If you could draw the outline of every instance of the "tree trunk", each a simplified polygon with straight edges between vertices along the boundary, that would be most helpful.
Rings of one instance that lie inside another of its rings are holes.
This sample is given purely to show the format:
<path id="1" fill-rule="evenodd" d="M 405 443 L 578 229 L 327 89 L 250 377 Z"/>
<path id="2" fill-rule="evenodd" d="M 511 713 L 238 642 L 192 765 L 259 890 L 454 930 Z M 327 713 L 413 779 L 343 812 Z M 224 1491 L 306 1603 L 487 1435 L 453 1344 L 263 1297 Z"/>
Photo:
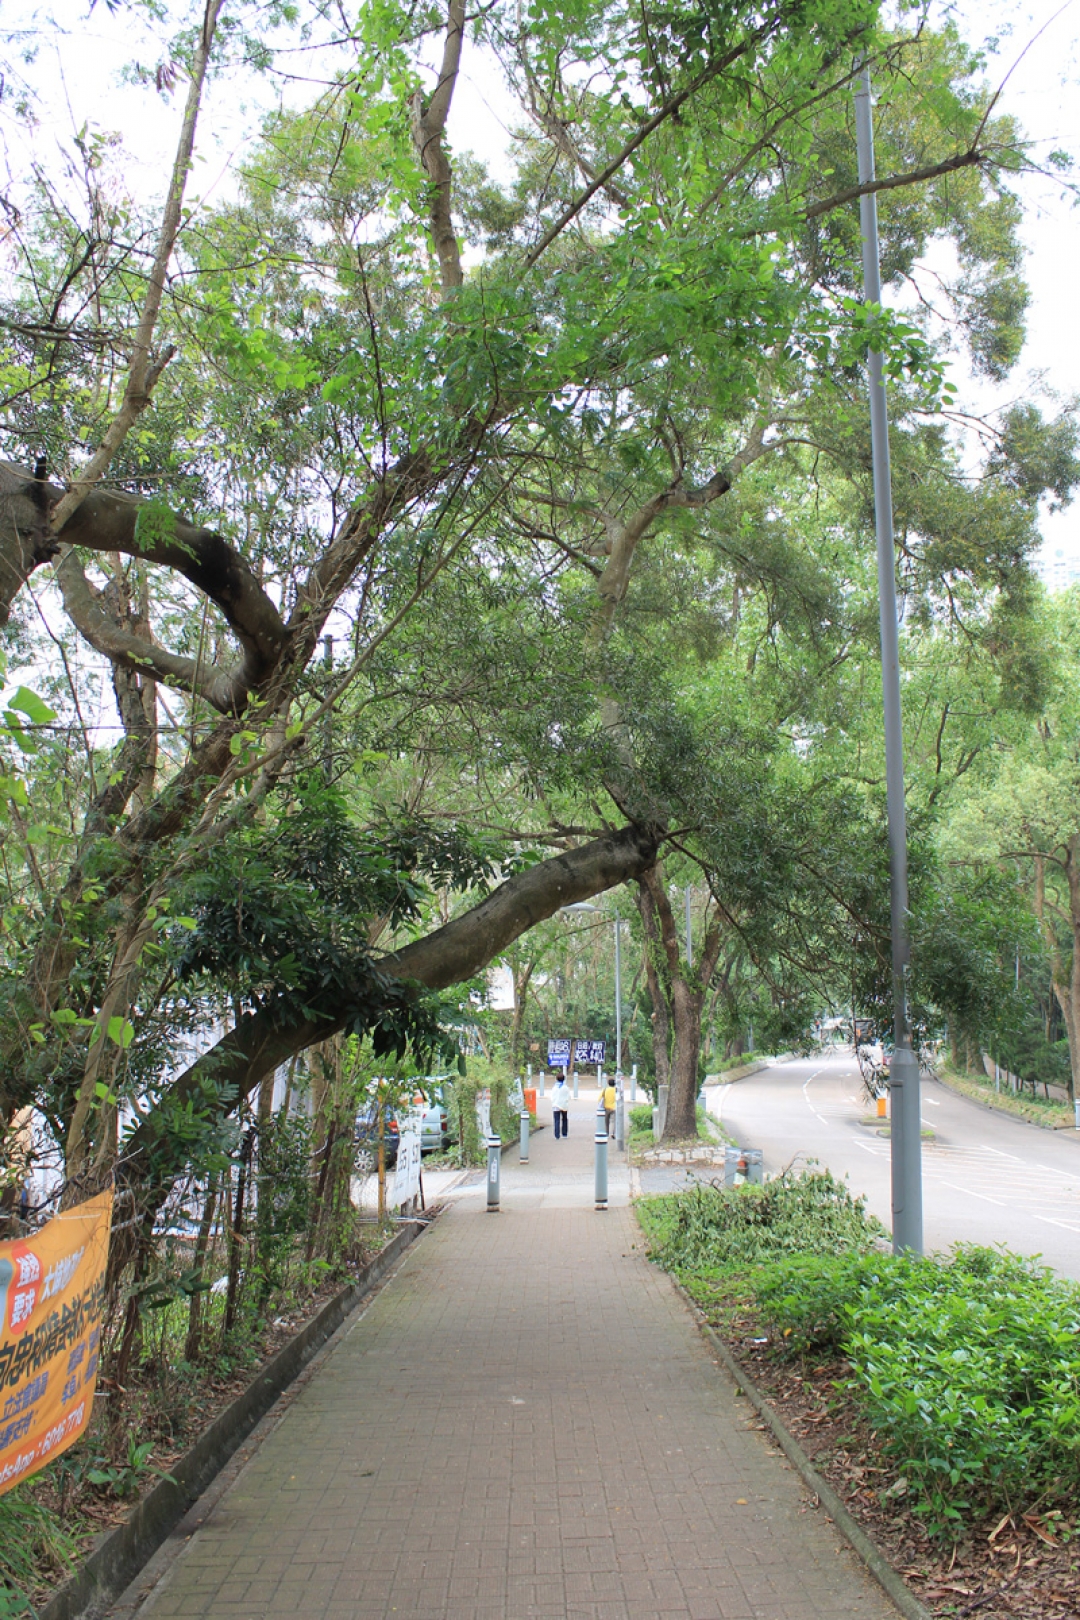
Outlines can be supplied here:
<path id="1" fill-rule="evenodd" d="M 217 1181 L 212 1175 L 208 1183 L 206 1197 L 193 1259 L 193 1270 L 197 1273 L 199 1282 L 204 1280 L 202 1276 L 217 1208 Z M 197 1289 L 190 1295 L 188 1326 L 183 1357 L 189 1364 L 198 1361 L 201 1346 L 202 1310 L 205 1289 Z"/>
<path id="2" fill-rule="evenodd" d="M 514 1001 L 509 1044 L 509 1059 L 511 1068 L 516 1069 L 519 1065 L 521 1036 L 529 987 L 536 960 L 530 960 L 525 964 L 516 967 L 511 961 L 514 996 Z"/>
<path id="3" fill-rule="evenodd" d="M 1080 863 L 1080 833 L 1074 833 L 1067 842 L 1066 873 L 1068 882 L 1072 939 L 1072 958 L 1069 976 L 1069 988 L 1066 1005 L 1061 1005 L 1065 1017 L 1069 1048 L 1070 1064 L 1068 1091 L 1070 1104 L 1080 1092 Z"/>
<path id="4" fill-rule="evenodd" d="M 1080 1028 L 1077 1023 L 1080 1012 L 1080 871 L 1077 864 L 1080 842 L 1080 834 L 1074 834 L 1066 843 L 1065 871 L 1068 884 L 1071 928 L 1073 939 L 1072 961 L 1067 983 L 1061 953 L 1052 923 L 1046 914 L 1045 891 L 1045 855 L 1035 856 L 1035 910 L 1047 949 L 1050 962 L 1053 991 L 1061 1011 L 1068 1041 L 1070 1064 L 1068 1088 L 1070 1102 L 1080 1093 Z"/>
<path id="5" fill-rule="evenodd" d="M 241 1147 L 235 1204 L 230 1232 L 229 1265 L 223 1336 L 227 1340 L 234 1327 L 239 1286 L 240 1266 L 244 1233 L 244 1210 L 247 1185 L 247 1174 L 254 1144 L 254 1133 L 250 1128 L 245 1131 Z"/>
<path id="6" fill-rule="evenodd" d="M 700 1058 L 702 995 L 694 992 L 680 975 L 672 981 L 674 1048 L 664 1137 L 680 1139 L 693 1138 L 697 1135 L 696 1107 Z"/>
<path id="7" fill-rule="evenodd" d="M 647 973 L 650 955 L 653 959 L 657 989 L 654 1005 L 662 1007 L 666 996 L 674 1041 L 668 1079 L 669 1088 L 664 1140 L 684 1139 L 697 1136 L 696 1107 L 700 1061 L 702 1013 L 707 992 L 716 968 L 722 939 L 721 915 L 715 909 L 710 918 L 707 905 L 705 935 L 697 968 L 691 970 L 680 956 L 678 934 L 661 864 L 657 863 L 639 878 L 639 892 L 644 896 L 640 906 L 645 933 Z"/>
<path id="8" fill-rule="evenodd" d="M 666 965 L 663 959 L 660 926 L 652 896 L 645 884 L 638 880 L 638 904 L 643 926 L 643 961 L 647 986 L 653 1010 L 651 1016 L 655 1082 L 658 1087 L 670 1085 L 671 1023 L 670 989 L 666 976 Z"/>

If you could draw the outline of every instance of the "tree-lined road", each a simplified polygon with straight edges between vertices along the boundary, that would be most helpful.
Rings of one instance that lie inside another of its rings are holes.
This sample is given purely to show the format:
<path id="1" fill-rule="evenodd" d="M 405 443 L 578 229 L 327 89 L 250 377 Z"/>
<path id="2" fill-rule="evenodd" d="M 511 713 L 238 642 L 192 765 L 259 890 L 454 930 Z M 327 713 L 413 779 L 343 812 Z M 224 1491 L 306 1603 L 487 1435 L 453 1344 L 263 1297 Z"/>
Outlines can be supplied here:
<path id="1" fill-rule="evenodd" d="M 922 1086 L 922 1119 L 934 1136 L 923 1141 L 924 1230 L 926 1251 L 945 1249 L 957 1242 L 1000 1243 L 1019 1253 L 1038 1254 L 1058 1272 L 1080 1280 L 1080 1133 L 1044 1129 L 991 1111 L 930 1080 Z M 793 1161 L 813 1159 L 849 1181 L 852 1191 L 866 1196 L 869 1208 L 890 1228 L 890 1143 L 871 1116 L 852 1057 L 783 1062 L 735 1084 L 709 1089 L 709 1110 L 742 1146 L 762 1147 L 767 1171 L 776 1172 Z"/>

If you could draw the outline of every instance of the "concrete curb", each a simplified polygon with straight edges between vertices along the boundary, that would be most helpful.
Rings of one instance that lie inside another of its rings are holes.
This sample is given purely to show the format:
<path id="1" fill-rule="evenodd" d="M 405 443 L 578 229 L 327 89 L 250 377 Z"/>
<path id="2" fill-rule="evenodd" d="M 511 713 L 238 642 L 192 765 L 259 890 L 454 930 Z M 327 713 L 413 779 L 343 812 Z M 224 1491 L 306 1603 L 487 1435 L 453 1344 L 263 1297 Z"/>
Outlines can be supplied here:
<path id="1" fill-rule="evenodd" d="M 428 1223 L 410 1220 L 354 1282 L 332 1299 L 264 1368 L 252 1384 L 209 1425 L 190 1450 L 172 1465 L 170 1478 L 164 1478 L 138 1503 L 129 1518 L 104 1536 L 73 1576 L 37 1612 L 37 1620 L 77 1620 L 104 1612 L 126 1588 L 272 1406 L 363 1297 L 379 1282 Z"/>
<path id="2" fill-rule="evenodd" d="M 721 1072 L 716 1078 L 710 1077 L 704 1082 L 708 1089 L 714 1089 L 749 1077 L 771 1066 L 770 1061 L 766 1059 Z"/>
<path id="3" fill-rule="evenodd" d="M 1008 1109 L 1001 1108 L 989 1101 L 971 1095 L 938 1072 L 932 1078 L 952 1095 L 962 1099 L 998 1118 L 1006 1118 L 1020 1125 L 1026 1125 L 1039 1132 L 1062 1133 L 1070 1133 L 1064 1137 L 1080 1143 L 1080 1134 L 1072 1124 L 1055 1125 L 1029 1119 Z"/>
<path id="4" fill-rule="evenodd" d="M 769 1403 L 741 1368 L 721 1339 L 703 1318 L 699 1307 L 683 1286 L 675 1282 L 676 1288 L 689 1307 L 700 1329 L 721 1362 L 769 1428 L 773 1436 L 806 1485 L 818 1498 L 830 1518 L 905 1620 L 933 1620 L 930 1612 L 908 1588 L 899 1574 L 850 1514 L 835 1491 L 815 1468 L 806 1454 L 775 1413 Z"/>

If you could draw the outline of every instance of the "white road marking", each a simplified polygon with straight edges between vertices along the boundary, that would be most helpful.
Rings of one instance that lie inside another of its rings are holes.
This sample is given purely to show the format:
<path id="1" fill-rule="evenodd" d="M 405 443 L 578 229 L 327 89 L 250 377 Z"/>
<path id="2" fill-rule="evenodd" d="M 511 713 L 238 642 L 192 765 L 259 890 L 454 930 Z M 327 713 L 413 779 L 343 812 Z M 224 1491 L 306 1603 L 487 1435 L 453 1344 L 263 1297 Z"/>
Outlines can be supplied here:
<path id="1" fill-rule="evenodd" d="M 1008 1207 L 1003 1201 L 989 1197 L 988 1195 L 978 1193 L 971 1189 L 952 1182 L 943 1180 L 941 1184 L 958 1191 L 968 1196 L 971 1196 L 996 1205 L 999 1207 Z"/>

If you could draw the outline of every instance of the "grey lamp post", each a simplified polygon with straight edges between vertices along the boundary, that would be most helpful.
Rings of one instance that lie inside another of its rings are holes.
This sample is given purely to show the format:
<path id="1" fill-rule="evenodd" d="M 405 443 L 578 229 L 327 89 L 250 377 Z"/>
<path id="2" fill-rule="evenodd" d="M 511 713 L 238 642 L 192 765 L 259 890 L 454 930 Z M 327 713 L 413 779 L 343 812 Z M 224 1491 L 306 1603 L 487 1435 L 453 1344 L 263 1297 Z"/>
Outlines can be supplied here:
<path id="1" fill-rule="evenodd" d="M 614 917 L 615 939 L 615 1010 L 616 1044 L 615 1073 L 621 1075 L 621 918 L 616 912 Z M 564 912 L 589 912 L 604 915 L 607 909 L 588 902 L 573 902 L 559 909 Z"/>
<path id="2" fill-rule="evenodd" d="M 894 1029 L 894 1053 L 890 1067 L 891 1123 L 891 1180 L 894 1251 L 923 1252 L 919 1067 L 913 1050 L 907 1003 L 907 976 L 909 959 L 907 853 L 900 676 L 887 405 L 881 352 L 869 350 L 868 360 L 885 736 L 888 835 L 889 839 Z M 876 193 L 860 196 L 865 301 L 880 306 L 881 294 Z M 870 75 L 864 63 L 855 92 L 859 184 L 866 184 L 875 178 Z"/>

